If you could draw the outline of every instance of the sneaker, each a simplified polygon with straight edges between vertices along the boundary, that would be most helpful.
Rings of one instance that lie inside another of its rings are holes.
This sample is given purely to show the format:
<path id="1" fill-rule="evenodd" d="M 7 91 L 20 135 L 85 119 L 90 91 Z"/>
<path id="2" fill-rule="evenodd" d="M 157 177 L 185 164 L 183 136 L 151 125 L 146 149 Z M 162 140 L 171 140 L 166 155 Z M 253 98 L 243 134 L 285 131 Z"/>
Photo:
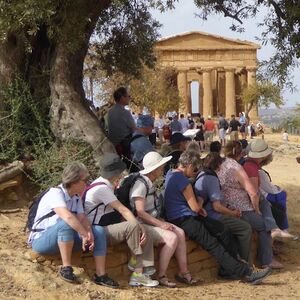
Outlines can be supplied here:
<path id="1" fill-rule="evenodd" d="M 76 276 L 73 272 L 73 268 L 70 266 L 64 266 L 66 267 L 61 267 L 59 271 L 59 276 L 64 280 L 71 283 L 78 283 L 78 280 Z"/>
<path id="2" fill-rule="evenodd" d="M 153 280 L 145 275 L 140 273 L 137 273 L 133 272 L 130 278 L 129 285 L 132 286 L 140 286 L 151 287 L 155 287 L 159 285 L 159 283 L 157 280 Z"/>
<path id="3" fill-rule="evenodd" d="M 152 266 L 148 266 L 150 267 L 144 267 L 143 270 L 143 274 L 147 276 L 151 276 L 155 274 L 156 273 L 156 269 Z M 129 260 L 127 267 L 128 265 L 128 269 L 132 272 L 134 272 L 137 264 L 137 262 L 135 258 L 136 257 L 131 257 L 130 262 Z"/>
<path id="4" fill-rule="evenodd" d="M 266 268 L 261 270 L 257 270 L 252 268 L 250 270 L 250 274 L 245 276 L 244 279 L 244 281 L 253 285 L 256 285 L 262 282 L 264 278 L 265 278 L 269 275 L 270 275 L 272 269 L 268 267 Z"/>
<path id="5" fill-rule="evenodd" d="M 95 274 L 94 273 L 93 282 L 99 285 L 101 285 L 112 288 L 118 288 L 119 286 L 118 282 L 117 282 L 111 278 L 106 275 L 108 274 L 101 275 L 103 276 L 99 276 Z"/>

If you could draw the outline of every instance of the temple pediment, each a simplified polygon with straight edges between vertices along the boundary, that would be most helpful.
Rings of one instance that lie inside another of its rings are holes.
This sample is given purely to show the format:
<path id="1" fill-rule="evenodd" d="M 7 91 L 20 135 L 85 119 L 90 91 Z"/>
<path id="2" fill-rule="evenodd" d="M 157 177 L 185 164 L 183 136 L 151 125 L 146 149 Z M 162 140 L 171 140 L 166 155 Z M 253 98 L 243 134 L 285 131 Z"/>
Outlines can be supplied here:
<path id="1" fill-rule="evenodd" d="M 227 38 L 202 32 L 188 32 L 168 37 L 161 39 L 156 43 L 156 50 L 174 50 L 172 51 L 181 50 L 196 50 L 231 49 L 259 49 L 260 45 L 252 42 L 239 40 L 240 39 L 231 39 Z"/>

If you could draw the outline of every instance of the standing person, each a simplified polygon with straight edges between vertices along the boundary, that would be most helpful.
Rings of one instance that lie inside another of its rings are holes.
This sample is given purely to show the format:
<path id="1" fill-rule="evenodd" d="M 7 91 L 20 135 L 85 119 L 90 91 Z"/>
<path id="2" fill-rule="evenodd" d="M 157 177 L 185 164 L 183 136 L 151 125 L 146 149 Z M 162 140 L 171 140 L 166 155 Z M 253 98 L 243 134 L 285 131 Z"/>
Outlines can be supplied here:
<path id="1" fill-rule="evenodd" d="M 208 116 L 208 117 L 204 124 L 205 130 L 205 139 L 206 143 L 211 143 L 213 141 L 213 137 L 215 130 L 215 124 L 213 120 L 212 121 L 211 116 Z"/>
<path id="2" fill-rule="evenodd" d="M 155 271 L 153 267 L 154 263 L 154 255 L 152 239 L 148 237 L 142 224 L 139 223 L 130 210 L 119 201 L 114 194 L 114 190 L 127 166 L 122 161 L 117 154 L 111 153 L 105 153 L 102 158 L 100 164 L 101 172 L 101 176 L 92 182 L 92 183 L 85 191 L 83 196 L 85 199 L 85 210 L 88 219 L 91 225 L 100 226 L 104 226 L 108 244 L 115 245 L 126 241 L 128 246 L 135 257 L 136 264 L 133 269 L 133 272 L 130 278 L 129 285 L 134 286 L 140 286 L 153 287 L 159 284 L 157 281 L 151 279 L 143 274 L 143 270 L 147 275 L 152 275 Z M 109 280 L 105 274 L 102 281 L 103 285 L 117 287 L 118 283 Z M 102 260 L 102 267 L 105 271 L 105 260 Z M 122 221 L 121 217 L 126 220 Z"/>
<path id="3" fill-rule="evenodd" d="M 226 142 L 225 138 L 226 134 L 226 130 L 227 130 L 229 126 L 227 121 L 226 120 L 221 113 L 220 115 L 219 113 L 219 120 L 218 124 L 219 136 L 220 142 L 222 146 L 225 146 L 225 142 Z"/>
<path id="4" fill-rule="evenodd" d="M 158 132 L 159 142 L 160 140 L 160 145 L 162 145 L 164 140 L 163 130 L 165 123 L 165 119 L 164 121 L 163 115 L 159 115 L 159 118 L 155 121 Z"/>
<path id="5" fill-rule="evenodd" d="M 189 129 L 193 129 L 195 124 L 194 120 L 193 119 L 191 114 L 189 113 L 187 116 L 187 117 L 189 124 Z"/>
<path id="6" fill-rule="evenodd" d="M 57 187 L 51 188 L 44 194 L 40 200 L 29 237 L 28 242 L 32 249 L 36 252 L 47 255 L 60 253 L 62 261 L 62 266 L 59 272 L 59 276 L 64 280 L 68 282 L 74 283 L 78 282 L 77 278 L 73 272 L 72 263 L 72 251 L 88 250 L 93 251 L 95 262 L 96 271 L 93 280 L 96 284 L 102 284 L 104 280 L 114 285 L 115 281 L 109 278 L 105 273 L 103 267 L 103 261 L 105 261 L 106 249 L 106 239 L 104 227 L 98 226 L 90 226 L 89 222 L 84 213 L 82 202 L 79 195 L 84 191 L 89 175 L 87 168 L 81 162 L 73 162 L 64 168 L 62 175 L 62 183 Z"/>
<path id="7" fill-rule="evenodd" d="M 264 127 L 263 126 L 259 121 L 256 126 L 257 128 L 257 135 L 260 135 L 261 133 L 261 138 L 264 139 Z"/>
<path id="8" fill-rule="evenodd" d="M 156 142 L 158 131 L 157 123 L 155 120 L 154 123 L 151 134 L 150 133 L 149 139 L 152 145 L 155 146 L 156 146 Z"/>
<path id="9" fill-rule="evenodd" d="M 239 130 L 241 134 L 241 139 L 245 139 L 246 137 L 246 119 L 243 113 L 241 111 L 239 114 L 239 118 L 240 128 Z"/>
<path id="10" fill-rule="evenodd" d="M 134 172 L 139 171 L 142 166 L 142 162 L 143 158 L 148 152 L 153 151 L 153 146 L 150 141 L 149 138 L 152 132 L 154 124 L 153 118 L 149 115 L 140 115 L 137 122 L 137 128 L 132 137 L 130 145 L 131 156 L 132 162 L 129 168 L 130 172 Z"/>
<path id="11" fill-rule="evenodd" d="M 173 118 L 173 119 L 170 124 L 171 134 L 173 134 L 179 132 L 181 133 L 182 131 L 182 126 L 178 119 L 178 117 L 176 114 Z"/>
<path id="12" fill-rule="evenodd" d="M 238 135 L 239 127 L 241 126 L 240 122 L 236 120 L 235 115 L 231 115 L 231 120 L 229 124 L 230 138 L 231 141 L 238 141 Z"/>
<path id="13" fill-rule="evenodd" d="M 179 273 L 175 277 L 177 281 L 191 285 L 197 283 L 197 281 L 193 279 L 187 267 L 187 257 L 185 235 L 183 230 L 174 225 L 167 222 L 161 218 L 159 218 L 158 211 L 158 198 L 155 189 L 154 182 L 162 176 L 165 164 L 171 159 L 171 156 L 163 158 L 158 152 L 150 152 L 143 158 L 143 165 L 144 169 L 140 172 L 144 180 L 137 180 L 131 189 L 130 196 L 131 206 L 135 207 L 136 213 L 139 219 L 144 225 L 148 234 L 152 237 L 155 245 L 160 245 L 159 261 L 158 280 L 161 285 L 169 287 L 175 287 L 176 283 L 172 282 L 167 278 L 166 273 L 171 258 L 175 253 L 179 269 Z"/>
<path id="14" fill-rule="evenodd" d="M 189 129 L 189 122 L 184 116 L 184 114 L 180 114 L 180 117 L 179 122 L 181 123 L 182 129 L 182 133 L 183 133 Z"/>
<path id="15" fill-rule="evenodd" d="M 283 142 L 283 143 L 287 144 L 289 141 L 289 136 L 286 130 L 285 130 L 282 136 Z"/>
<path id="16" fill-rule="evenodd" d="M 211 235 L 204 225 L 202 216 L 205 212 L 202 207 L 197 201 L 191 184 L 189 178 L 194 177 L 199 171 L 201 167 L 201 159 L 199 153 L 186 151 L 181 155 L 178 168 L 167 173 L 165 184 L 165 207 L 167 220 L 184 230 L 189 239 L 194 241 L 214 256 L 221 266 L 222 273 L 228 277 L 237 279 L 242 278 L 247 282 L 254 284 L 260 283 L 264 278 L 270 274 L 270 269 L 260 271 L 256 271 L 249 267 L 247 263 L 238 260 L 231 256 L 215 237 Z"/>
<path id="17" fill-rule="evenodd" d="M 201 121 L 201 120 L 197 118 L 196 121 L 195 125 L 195 129 L 199 129 L 195 137 L 195 139 L 199 144 L 200 148 L 201 149 L 199 150 L 203 152 L 205 150 L 204 135 L 205 129 L 204 125 Z"/>
<path id="18" fill-rule="evenodd" d="M 117 152 L 120 156 L 123 155 L 126 157 L 130 157 L 130 143 L 132 135 L 136 128 L 135 122 L 129 110 L 124 108 L 129 104 L 131 96 L 130 95 L 125 87 L 120 87 L 115 90 L 113 96 L 116 103 L 112 107 L 108 112 L 107 123 L 108 133 L 108 137 L 115 147 Z"/>

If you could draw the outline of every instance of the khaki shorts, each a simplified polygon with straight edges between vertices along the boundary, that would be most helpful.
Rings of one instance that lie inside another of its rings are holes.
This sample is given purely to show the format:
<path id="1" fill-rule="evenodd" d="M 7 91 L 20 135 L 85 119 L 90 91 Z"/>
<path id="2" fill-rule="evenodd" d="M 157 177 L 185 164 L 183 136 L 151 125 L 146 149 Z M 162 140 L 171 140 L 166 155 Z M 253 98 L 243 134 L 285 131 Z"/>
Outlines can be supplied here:
<path id="1" fill-rule="evenodd" d="M 238 139 L 238 131 L 232 131 L 230 134 L 230 140 L 233 141 L 237 141 Z"/>
<path id="2" fill-rule="evenodd" d="M 143 225 L 146 230 L 147 234 L 148 234 L 152 237 L 154 246 L 157 246 L 163 242 L 164 234 L 165 236 L 166 232 L 168 231 L 161 228 L 150 225 L 144 224 Z"/>

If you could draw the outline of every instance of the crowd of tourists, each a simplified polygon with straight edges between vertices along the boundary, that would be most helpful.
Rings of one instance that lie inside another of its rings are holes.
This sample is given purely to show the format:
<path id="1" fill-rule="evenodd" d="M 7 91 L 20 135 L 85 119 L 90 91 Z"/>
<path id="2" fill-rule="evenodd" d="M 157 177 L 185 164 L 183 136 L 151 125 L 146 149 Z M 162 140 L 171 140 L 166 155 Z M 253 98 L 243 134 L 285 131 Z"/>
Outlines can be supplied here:
<path id="1" fill-rule="evenodd" d="M 115 104 L 108 113 L 108 136 L 116 148 L 116 153 L 104 153 L 100 162 L 100 176 L 91 180 L 88 169 L 80 162 L 73 162 L 63 170 L 61 184 L 46 191 L 36 201 L 35 209 L 30 210 L 31 219 L 29 223 L 30 234 L 28 242 L 34 251 L 43 254 L 60 254 L 62 263 L 59 273 L 61 278 L 72 283 L 79 281 L 72 269 L 72 251 L 93 251 L 95 263 L 95 272 L 93 281 L 97 284 L 115 288 L 119 286 L 118 282 L 107 274 L 105 266 L 107 246 L 126 242 L 132 256 L 128 263 L 128 268 L 132 272 L 128 285 L 152 287 L 159 285 L 171 288 L 176 287 L 178 282 L 188 285 L 194 285 L 198 283 L 188 269 L 186 239 L 194 241 L 211 254 L 219 264 L 219 277 L 235 280 L 239 279 L 251 284 L 257 284 L 270 274 L 272 269 L 279 269 L 284 266 L 273 256 L 273 239 L 284 238 L 295 240 L 299 237 L 288 232 L 287 199 L 287 192 L 272 183 L 270 176 L 263 167 L 272 161 L 272 151 L 264 139 L 255 139 L 249 145 L 246 139 L 238 140 L 238 135 L 234 132 L 238 131 L 246 138 L 246 129 L 242 129 L 247 123 L 241 116 L 237 121 L 233 115 L 229 124 L 221 115 L 218 126 L 219 131 L 230 129 L 231 141 L 213 141 L 215 125 L 209 116 L 206 121 L 174 116 L 170 124 L 170 132 L 167 139 L 164 133 L 165 123 L 161 117 L 156 121 L 159 139 L 168 141 L 166 147 L 161 147 L 159 153 L 150 138 L 155 127 L 153 118 L 148 115 L 140 115 L 136 121 L 125 107 L 130 102 L 130 96 L 125 88 L 120 88 L 114 92 Z M 206 157 L 201 158 L 202 143 L 198 133 L 193 140 L 182 134 L 189 128 L 199 128 L 203 135 L 210 143 Z M 257 233 L 257 256 L 261 269 L 254 268 L 250 249 L 253 231 Z M 167 277 L 168 266 L 173 255 L 177 261 L 178 271 L 174 276 L 175 280 Z M 156 246 L 159 252 L 157 267 L 154 262 L 154 250 Z"/>

